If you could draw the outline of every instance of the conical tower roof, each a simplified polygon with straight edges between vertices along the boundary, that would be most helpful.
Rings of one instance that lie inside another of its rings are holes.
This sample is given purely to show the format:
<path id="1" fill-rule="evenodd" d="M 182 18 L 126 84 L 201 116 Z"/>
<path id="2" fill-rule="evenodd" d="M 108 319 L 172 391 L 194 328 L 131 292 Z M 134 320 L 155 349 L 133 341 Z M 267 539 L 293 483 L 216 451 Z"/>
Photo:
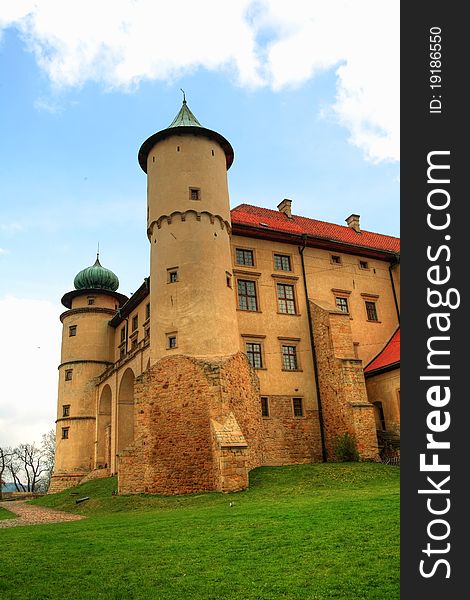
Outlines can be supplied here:
<path id="1" fill-rule="evenodd" d="M 233 162 L 234 156 L 234 152 L 230 143 L 220 134 L 212 130 L 204 128 L 189 108 L 184 95 L 182 106 L 173 120 L 168 127 L 150 136 L 142 145 L 138 154 L 138 161 L 143 171 L 147 174 L 147 162 L 148 156 L 157 142 L 161 140 L 176 134 L 187 134 L 206 137 L 217 142 L 222 148 L 225 154 L 227 169 L 228 170 Z"/>

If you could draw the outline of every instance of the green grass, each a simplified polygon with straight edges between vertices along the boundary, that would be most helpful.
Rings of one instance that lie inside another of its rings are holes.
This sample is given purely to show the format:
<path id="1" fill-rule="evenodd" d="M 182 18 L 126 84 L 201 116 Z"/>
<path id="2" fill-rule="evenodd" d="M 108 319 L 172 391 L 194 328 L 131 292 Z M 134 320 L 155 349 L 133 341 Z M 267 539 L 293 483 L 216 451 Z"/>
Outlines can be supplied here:
<path id="1" fill-rule="evenodd" d="M 2 507 L 0 507 L 0 520 L 12 518 L 15 518 L 16 516 L 16 515 L 7 510 Z"/>
<path id="2" fill-rule="evenodd" d="M 369 463 L 341 463 L 258 468 L 250 474 L 250 488 L 246 491 L 229 495 L 214 493 L 174 497 L 148 496 L 111 496 L 116 484 L 115 478 L 93 481 L 72 490 L 34 500 L 33 504 L 52 507 L 89 516 L 85 520 L 61 524 L 14 528 L 1 531 L 0 588 L 5 599 L 120 599 L 205 600 L 286 599 L 399 600 L 399 468 Z M 75 499 L 86 496 L 91 499 L 77 505 Z"/>

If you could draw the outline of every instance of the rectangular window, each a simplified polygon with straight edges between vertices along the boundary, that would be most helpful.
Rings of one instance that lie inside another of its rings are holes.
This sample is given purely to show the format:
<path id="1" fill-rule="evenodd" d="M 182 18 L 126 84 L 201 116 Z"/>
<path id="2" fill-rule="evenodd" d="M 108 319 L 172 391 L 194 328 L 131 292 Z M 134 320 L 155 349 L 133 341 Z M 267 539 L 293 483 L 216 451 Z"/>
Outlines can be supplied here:
<path id="1" fill-rule="evenodd" d="M 297 370 L 298 368 L 297 354 L 296 350 L 296 346 L 286 345 L 282 345 L 282 349 L 283 369 L 286 370 Z"/>
<path id="2" fill-rule="evenodd" d="M 367 319 L 370 321 L 378 321 L 376 306 L 376 303 L 371 301 L 365 301 L 366 310 L 367 314 Z"/>
<path id="3" fill-rule="evenodd" d="M 262 353 L 261 344 L 257 343 L 247 342 L 246 345 L 246 354 L 250 363 L 253 368 L 257 369 L 261 369 L 263 366 L 262 357 Z"/>
<path id="4" fill-rule="evenodd" d="M 88 305 L 94 305 L 95 303 L 95 297 L 89 297 L 87 298 L 88 302 Z"/>
<path id="5" fill-rule="evenodd" d="M 147 340 L 150 338 L 150 328 L 146 328 L 144 334 L 144 339 Z"/>
<path id="6" fill-rule="evenodd" d="M 189 189 L 190 195 L 190 199 L 193 200 L 200 200 L 200 189 L 198 188 L 191 188 Z"/>
<path id="7" fill-rule="evenodd" d="M 268 397 L 261 397 L 261 409 L 262 417 L 269 417 L 269 410 Z"/>
<path id="8" fill-rule="evenodd" d="M 77 327 L 76 325 L 73 325 L 69 326 L 69 336 L 71 337 L 76 336 L 77 331 Z"/>
<path id="9" fill-rule="evenodd" d="M 167 283 L 174 283 L 178 281 L 179 280 L 178 273 L 178 268 L 176 267 L 172 267 L 174 268 L 167 269 Z"/>
<path id="10" fill-rule="evenodd" d="M 133 332 L 137 330 L 138 328 L 138 315 L 135 315 L 132 319 L 132 330 Z"/>
<path id="11" fill-rule="evenodd" d="M 250 266 L 254 266 L 254 258 L 253 251 L 251 250 L 236 248 L 236 263 L 239 265 Z"/>
<path id="12" fill-rule="evenodd" d="M 150 303 L 148 303 L 146 304 L 145 313 L 145 320 L 149 319 L 150 317 Z"/>
<path id="13" fill-rule="evenodd" d="M 124 357 L 126 353 L 126 351 L 125 346 L 121 346 L 120 349 L 120 358 Z"/>
<path id="14" fill-rule="evenodd" d="M 62 439 L 68 439 L 69 437 L 69 429 L 68 427 L 66 428 L 62 428 Z"/>
<path id="15" fill-rule="evenodd" d="M 348 302 L 347 298 L 341 297 L 336 297 L 336 306 L 343 312 L 348 313 L 349 311 Z"/>
<path id="16" fill-rule="evenodd" d="M 238 298 L 239 308 L 242 310 L 253 311 L 257 311 L 258 309 L 256 291 L 256 285 L 254 281 L 242 280 L 238 280 L 237 289 L 238 287 Z"/>
<path id="17" fill-rule="evenodd" d="M 138 340 L 137 336 L 133 338 L 131 342 L 131 350 L 132 350 L 136 349 L 138 344 Z"/>
<path id="18" fill-rule="evenodd" d="M 168 336 L 168 349 L 172 349 L 177 347 L 177 339 L 176 335 L 170 335 L 172 336 Z"/>
<path id="19" fill-rule="evenodd" d="M 334 264 L 341 264 L 341 257 L 337 255 L 331 255 L 331 262 Z"/>
<path id="20" fill-rule="evenodd" d="M 293 412 L 295 417 L 302 417 L 303 415 L 303 403 L 302 398 L 293 398 Z"/>
<path id="21" fill-rule="evenodd" d="M 289 314 L 296 314 L 296 310 L 294 296 L 294 286 L 285 284 L 277 283 L 278 309 L 280 313 Z"/>
<path id="22" fill-rule="evenodd" d="M 274 254 L 274 269 L 277 270 L 287 271 L 291 271 L 291 261 L 290 256 L 286 255 L 276 254 Z"/>
<path id="23" fill-rule="evenodd" d="M 360 269 L 365 269 L 365 270 L 369 269 L 369 266 L 367 261 L 359 261 L 359 265 Z"/>
<path id="24" fill-rule="evenodd" d="M 126 335 L 126 330 L 125 326 L 121 328 L 120 333 L 120 339 L 121 343 L 125 341 Z"/>
<path id="25" fill-rule="evenodd" d="M 73 373 L 73 369 L 66 369 L 65 372 L 65 380 L 68 381 L 72 380 Z"/>
<path id="26" fill-rule="evenodd" d="M 70 416 L 70 405 L 64 405 L 62 406 L 63 410 L 62 417 L 66 417 Z"/>

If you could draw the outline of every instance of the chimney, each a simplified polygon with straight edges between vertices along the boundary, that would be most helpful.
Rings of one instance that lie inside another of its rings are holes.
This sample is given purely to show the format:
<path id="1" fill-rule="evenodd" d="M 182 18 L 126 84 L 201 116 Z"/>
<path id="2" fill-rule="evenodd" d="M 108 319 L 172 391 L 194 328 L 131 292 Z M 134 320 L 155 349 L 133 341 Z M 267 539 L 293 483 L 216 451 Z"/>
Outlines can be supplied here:
<path id="1" fill-rule="evenodd" d="M 355 214 L 351 214 L 350 216 L 345 219 L 346 222 L 348 226 L 358 233 L 362 232 L 361 231 L 360 226 L 360 215 Z"/>
<path id="2" fill-rule="evenodd" d="M 292 219 L 292 215 L 291 210 L 292 200 L 285 198 L 279 203 L 277 207 L 279 211 L 283 213 L 290 219 Z"/>

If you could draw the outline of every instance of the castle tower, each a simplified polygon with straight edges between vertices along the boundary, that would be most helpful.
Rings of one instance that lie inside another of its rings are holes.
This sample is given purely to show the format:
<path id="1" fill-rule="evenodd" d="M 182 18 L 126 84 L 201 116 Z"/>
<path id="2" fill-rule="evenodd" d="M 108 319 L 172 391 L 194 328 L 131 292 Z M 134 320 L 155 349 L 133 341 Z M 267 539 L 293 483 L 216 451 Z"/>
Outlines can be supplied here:
<path id="1" fill-rule="evenodd" d="M 65 294 L 62 299 L 62 304 L 68 309 L 60 317 L 63 325 L 61 355 L 59 370 L 58 401 L 56 428 L 56 453 L 54 473 L 51 481 L 50 492 L 56 492 L 79 483 L 80 479 L 94 467 L 96 420 L 95 379 L 112 361 L 112 331 L 108 323 L 119 307 L 126 301 L 128 297 L 116 292 L 120 282 L 114 273 L 102 267 L 97 256 L 95 264 L 79 272 L 74 281 L 74 290 Z"/>
<path id="2" fill-rule="evenodd" d="M 227 170 L 233 162 L 233 149 L 227 140 L 216 132 L 203 127 L 191 112 L 184 98 L 181 109 L 169 127 L 154 134 L 141 145 L 138 158 L 141 167 L 147 175 L 147 232 L 151 247 L 150 281 L 151 313 L 151 363 L 171 354 L 183 354 L 199 357 L 232 355 L 239 350 L 239 343 L 231 264 L 230 239 L 231 226 L 227 177 Z"/>

